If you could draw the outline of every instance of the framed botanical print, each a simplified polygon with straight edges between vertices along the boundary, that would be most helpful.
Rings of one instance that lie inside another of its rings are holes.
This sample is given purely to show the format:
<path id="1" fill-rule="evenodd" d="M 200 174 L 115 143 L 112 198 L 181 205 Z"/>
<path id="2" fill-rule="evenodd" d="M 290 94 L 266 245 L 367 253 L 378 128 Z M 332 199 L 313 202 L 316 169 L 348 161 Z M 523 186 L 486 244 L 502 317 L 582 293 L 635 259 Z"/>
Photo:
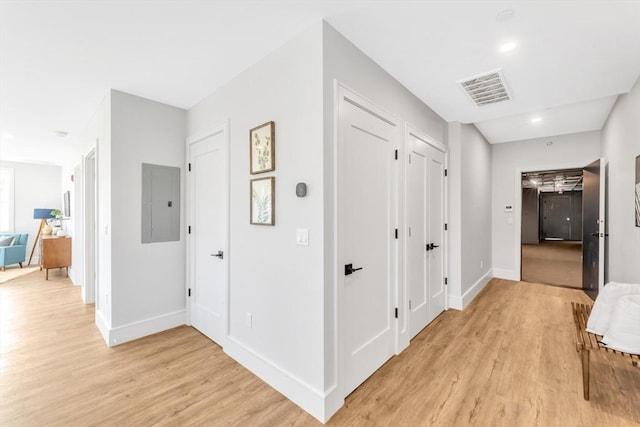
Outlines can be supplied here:
<path id="1" fill-rule="evenodd" d="M 250 223 L 257 225 L 275 225 L 275 177 L 261 178 L 250 180 Z"/>
<path id="2" fill-rule="evenodd" d="M 275 123 L 270 121 L 250 130 L 250 174 L 258 174 L 275 170 Z"/>

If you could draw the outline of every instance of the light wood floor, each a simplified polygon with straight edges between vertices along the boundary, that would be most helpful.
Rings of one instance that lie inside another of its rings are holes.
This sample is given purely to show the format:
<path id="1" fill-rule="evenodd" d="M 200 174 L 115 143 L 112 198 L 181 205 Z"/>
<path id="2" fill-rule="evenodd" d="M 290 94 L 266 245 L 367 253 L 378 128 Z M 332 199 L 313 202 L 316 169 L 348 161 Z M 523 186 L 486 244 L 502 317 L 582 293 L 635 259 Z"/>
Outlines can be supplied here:
<path id="1" fill-rule="evenodd" d="M 618 360 L 607 363 L 605 353 L 593 356 L 591 402 L 583 401 L 580 366 L 574 343 L 574 332 L 569 301 L 590 301 L 581 291 L 494 279 L 464 312 L 446 311 L 414 339 L 409 348 L 386 364 L 347 398 L 346 404 L 327 424 L 333 426 L 530 426 L 619 426 L 640 424 L 640 369 Z M 81 305 L 79 290 L 54 272 L 46 283 L 39 272 L 0 285 L 0 426 L 136 426 L 159 425 L 252 426 L 316 426 L 320 423 L 226 356 L 219 347 L 190 327 L 182 327 L 116 347 L 107 349 L 93 323 L 93 307 Z"/>
<path id="2" fill-rule="evenodd" d="M 527 282 L 536 283 L 543 283 L 556 285 L 569 286 L 576 288 L 582 288 L 582 246 L 581 242 L 566 241 L 543 241 L 538 244 L 522 244 L 522 280 Z"/>

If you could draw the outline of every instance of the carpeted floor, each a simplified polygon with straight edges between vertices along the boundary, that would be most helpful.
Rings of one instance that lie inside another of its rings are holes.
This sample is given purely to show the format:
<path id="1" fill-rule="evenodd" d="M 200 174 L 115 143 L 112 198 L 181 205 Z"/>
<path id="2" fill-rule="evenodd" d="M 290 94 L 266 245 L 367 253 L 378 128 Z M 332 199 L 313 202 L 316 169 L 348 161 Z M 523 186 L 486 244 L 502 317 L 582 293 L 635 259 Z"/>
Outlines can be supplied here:
<path id="1" fill-rule="evenodd" d="M 522 244 L 522 281 L 534 283 L 542 283 L 568 286 L 578 288 L 582 288 L 582 246 L 581 242 L 560 241 L 544 241 L 537 245 L 533 244 Z"/>

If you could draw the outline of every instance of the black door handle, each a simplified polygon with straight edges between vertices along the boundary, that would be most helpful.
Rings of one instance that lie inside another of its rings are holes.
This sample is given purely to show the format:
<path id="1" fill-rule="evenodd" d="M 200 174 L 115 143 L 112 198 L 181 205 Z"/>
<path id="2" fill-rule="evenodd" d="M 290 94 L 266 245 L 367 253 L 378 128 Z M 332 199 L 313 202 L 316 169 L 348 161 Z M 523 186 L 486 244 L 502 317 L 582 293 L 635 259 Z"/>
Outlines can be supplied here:
<path id="1" fill-rule="evenodd" d="M 426 249 L 427 251 L 431 250 L 435 250 L 433 249 L 437 248 L 441 246 L 437 245 L 433 244 L 435 243 L 431 243 L 426 245 Z"/>
<path id="2" fill-rule="evenodd" d="M 593 237 L 599 237 L 599 233 L 597 232 L 595 232 L 590 235 Z"/>
<path id="3" fill-rule="evenodd" d="M 351 275 L 352 273 L 363 269 L 362 267 L 358 268 L 353 268 L 353 265 L 351 264 L 346 264 L 345 267 L 345 275 Z"/>
<path id="4" fill-rule="evenodd" d="M 218 251 L 218 253 L 216 254 L 211 254 L 211 256 L 218 257 L 219 259 L 223 259 L 223 251 Z"/>

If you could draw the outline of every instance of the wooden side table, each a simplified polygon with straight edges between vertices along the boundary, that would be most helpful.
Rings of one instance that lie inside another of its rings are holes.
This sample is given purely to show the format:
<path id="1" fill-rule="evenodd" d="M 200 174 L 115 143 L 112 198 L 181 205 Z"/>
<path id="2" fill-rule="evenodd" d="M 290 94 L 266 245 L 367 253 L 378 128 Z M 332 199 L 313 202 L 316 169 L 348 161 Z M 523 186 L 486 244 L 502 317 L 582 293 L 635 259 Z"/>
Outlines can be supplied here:
<path id="1" fill-rule="evenodd" d="M 71 237 L 59 237 L 43 236 L 41 240 L 40 251 L 40 270 L 45 269 L 45 276 L 48 281 L 48 270 L 54 268 L 65 268 L 66 275 L 68 278 L 68 268 L 71 264 Z"/>

